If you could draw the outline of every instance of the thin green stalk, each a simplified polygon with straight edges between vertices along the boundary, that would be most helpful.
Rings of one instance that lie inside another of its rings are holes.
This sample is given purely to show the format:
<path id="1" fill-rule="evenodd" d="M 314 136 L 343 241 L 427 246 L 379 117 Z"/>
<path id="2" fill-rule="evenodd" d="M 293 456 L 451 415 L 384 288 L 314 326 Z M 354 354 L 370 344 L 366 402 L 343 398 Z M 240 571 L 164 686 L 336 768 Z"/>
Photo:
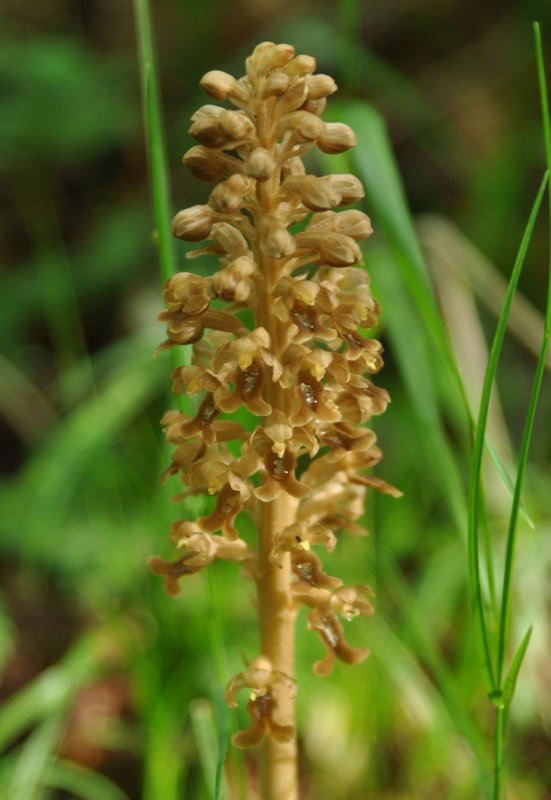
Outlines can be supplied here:
<path id="1" fill-rule="evenodd" d="M 543 377 L 551 330 L 551 250 L 550 252 L 549 279 L 543 338 L 535 374 L 524 430 L 507 538 L 499 633 L 497 660 L 498 667 L 498 683 L 500 687 L 503 679 L 505 660 L 505 654 L 510 617 L 513 572 L 519 509 L 523 482 L 539 393 Z M 548 171 L 551 167 L 551 132 L 546 81 L 544 69 L 541 36 L 539 26 L 536 22 L 534 28 L 536 44 L 538 67 L 546 156 Z M 551 229 L 551 209 L 550 211 L 550 231 Z"/>
<path id="2" fill-rule="evenodd" d="M 172 238 L 170 232 L 171 209 L 170 194 L 170 183 L 167 171 L 160 97 L 152 25 L 148 0 L 134 0 L 135 17 L 138 42 L 139 62 L 142 84 L 142 95 L 147 148 L 149 159 L 154 212 L 162 281 L 168 280 L 175 272 L 175 259 Z"/>
<path id="3" fill-rule="evenodd" d="M 487 421 L 492 387 L 506 330 L 508 317 L 537 216 L 548 180 L 547 172 L 541 184 L 529 218 L 515 262 L 491 349 L 485 376 L 474 440 L 470 479 L 468 507 L 468 557 L 471 600 L 476 629 L 481 650 L 483 678 L 488 695 L 493 701 L 500 698 L 500 683 L 492 662 L 490 651 L 488 629 L 486 622 L 480 574 L 479 551 L 479 507 L 481 498 L 482 470 L 482 460 L 484 449 L 485 432 Z"/>
<path id="4" fill-rule="evenodd" d="M 492 555 L 492 541 L 487 510 L 486 498 L 479 509 L 483 516 L 482 522 L 482 550 L 484 554 L 484 558 L 486 570 L 486 577 L 488 585 L 488 599 L 491 616 L 491 626 L 493 630 L 497 626 L 497 622 L 499 615 L 497 600 L 497 592 L 494 565 Z"/>
<path id="5" fill-rule="evenodd" d="M 206 579 L 210 609 L 210 622 L 208 630 L 211 652 L 214 656 L 214 662 L 218 686 L 226 686 L 228 679 L 228 666 L 218 605 L 216 599 L 216 591 L 213 570 L 207 570 Z M 218 725 L 217 746 L 218 753 L 215 772 L 214 793 L 214 800 L 219 800 L 222 795 L 223 770 L 228 750 L 230 738 L 228 709 L 219 691 L 213 698 Z"/>
<path id="6" fill-rule="evenodd" d="M 495 759 L 494 782 L 494 800 L 500 800 L 502 795 L 503 773 L 503 744 L 505 731 L 506 713 L 506 709 L 502 707 L 496 707 L 496 714 L 495 741 Z"/>
<path id="7" fill-rule="evenodd" d="M 170 232 L 172 213 L 170 182 L 167 164 L 156 56 L 151 18 L 148 0 L 134 0 L 134 6 L 138 44 L 138 50 L 142 87 L 142 100 L 147 149 L 150 172 L 151 186 L 161 280 L 163 284 L 176 272 L 176 265 L 173 238 Z M 187 351 L 182 355 L 179 348 L 172 347 L 171 356 L 174 369 L 178 368 L 190 358 Z M 190 413 L 195 406 L 187 395 L 181 395 L 179 401 L 181 410 L 185 413 Z"/>
<path id="8" fill-rule="evenodd" d="M 551 254 L 550 250 L 549 277 L 543 339 L 539 355 L 525 423 L 508 529 L 501 602 L 494 688 L 489 695 L 496 704 L 494 791 L 494 800 L 501 800 L 503 785 L 503 756 L 507 713 L 512 699 L 517 677 L 531 636 L 531 628 L 527 631 L 515 655 L 504 683 L 506 648 L 510 621 L 513 571 L 522 489 L 538 398 L 543 376 L 551 331 Z M 544 131 L 547 171 L 538 193 L 515 265 L 493 343 L 485 379 L 478 422 L 475 437 L 469 504 L 469 567 L 474 610 L 485 653 L 482 660 L 489 658 L 486 624 L 483 611 L 479 574 L 477 530 L 481 464 L 484 434 L 492 385 L 504 335 L 507 318 L 533 225 L 548 179 L 551 162 L 551 128 L 539 25 L 535 23 L 534 28 Z"/>

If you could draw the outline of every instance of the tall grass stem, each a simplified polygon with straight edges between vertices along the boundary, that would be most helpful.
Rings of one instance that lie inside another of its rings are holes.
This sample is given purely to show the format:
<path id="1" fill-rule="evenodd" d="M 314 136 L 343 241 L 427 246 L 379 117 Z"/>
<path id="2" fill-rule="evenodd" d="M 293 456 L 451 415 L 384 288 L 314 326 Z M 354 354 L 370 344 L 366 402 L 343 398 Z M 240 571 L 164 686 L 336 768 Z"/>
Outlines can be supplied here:
<path id="1" fill-rule="evenodd" d="M 148 152 L 154 214 L 162 280 L 166 281 L 174 274 L 176 264 L 172 238 L 170 232 L 170 221 L 172 217 L 170 195 L 170 183 L 166 164 L 165 145 L 156 57 L 151 17 L 148 0 L 134 0 L 134 5 L 138 45 L 147 151 Z"/>

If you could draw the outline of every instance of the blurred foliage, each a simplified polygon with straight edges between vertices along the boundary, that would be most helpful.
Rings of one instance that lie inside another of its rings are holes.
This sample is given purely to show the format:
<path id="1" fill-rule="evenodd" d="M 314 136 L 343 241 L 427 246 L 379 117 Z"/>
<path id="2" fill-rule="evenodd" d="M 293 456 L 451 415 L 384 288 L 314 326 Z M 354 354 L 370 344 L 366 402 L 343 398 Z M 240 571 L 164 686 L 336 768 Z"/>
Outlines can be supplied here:
<path id="1" fill-rule="evenodd" d="M 202 800 L 214 796 L 212 745 L 234 720 L 221 712 L 219 670 L 238 671 L 240 655 L 257 649 L 251 594 L 230 565 L 215 565 L 211 592 L 203 575 L 190 578 L 179 601 L 169 600 L 144 566 L 148 553 L 166 551 L 168 525 L 178 512 L 167 502 L 175 488 L 159 485 L 168 457 L 157 421 L 175 399 L 168 397 L 170 358 L 151 355 L 164 333 L 154 321 L 160 307 L 159 280 L 143 134 L 133 16 L 130 2 L 4 0 L 0 52 L 0 229 L 3 299 L 0 321 L 0 436 L 3 472 L 0 487 L 0 748 L 0 798 Z M 241 75 L 243 59 L 259 40 L 288 41 L 317 57 L 319 69 L 335 75 L 341 88 L 331 113 L 362 129 L 351 165 L 368 184 L 368 205 L 376 230 L 364 253 L 383 312 L 381 332 L 388 358 L 379 382 L 390 389 L 394 404 L 376 428 L 386 457 L 379 473 L 404 491 L 403 501 L 373 498 L 366 513 L 374 535 L 368 541 L 342 537 L 332 563 L 348 583 L 372 583 L 377 590 L 377 615 L 350 634 L 371 647 L 373 657 L 359 669 L 340 665 L 323 681 L 310 673 L 320 646 L 310 634 L 298 637 L 299 721 L 306 797 L 334 800 L 468 799 L 486 784 L 491 767 L 492 718 L 484 698 L 468 601 L 465 524 L 471 434 L 434 301 L 433 280 L 453 352 L 475 413 L 482 365 L 500 301 L 499 278 L 509 273 L 544 166 L 531 21 L 538 18 L 550 52 L 551 11 L 545 0 L 522 2 L 318 2 L 255 0 L 156 0 L 153 9 L 175 210 L 205 199 L 205 186 L 189 178 L 179 160 L 189 145 L 189 117 L 202 100 L 197 82 L 207 69 L 221 68 Z M 510 800 L 542 800 L 550 786 L 549 586 L 551 559 L 549 472 L 551 393 L 546 379 L 523 503 L 536 529 L 520 528 L 512 637 L 516 646 L 530 622 L 534 631 L 513 707 L 508 751 Z M 494 445 L 511 473 L 522 430 L 546 285 L 547 226 L 537 225 L 520 286 L 537 322 L 531 341 L 508 337 L 499 374 Z M 487 467 L 488 524 L 498 561 L 502 553 L 510 497 L 492 466 Z M 257 765 L 230 751 L 223 798 L 246 798 Z M 470 240 L 496 289 L 489 296 L 472 277 L 454 283 L 450 264 L 469 276 L 459 236 Z M 395 170 L 395 157 L 413 216 L 430 212 L 433 227 L 421 237 L 433 275 L 429 277 Z M 215 619 L 222 630 L 224 653 L 217 655 Z M 385 119 L 395 155 L 389 152 L 379 114 Z"/>

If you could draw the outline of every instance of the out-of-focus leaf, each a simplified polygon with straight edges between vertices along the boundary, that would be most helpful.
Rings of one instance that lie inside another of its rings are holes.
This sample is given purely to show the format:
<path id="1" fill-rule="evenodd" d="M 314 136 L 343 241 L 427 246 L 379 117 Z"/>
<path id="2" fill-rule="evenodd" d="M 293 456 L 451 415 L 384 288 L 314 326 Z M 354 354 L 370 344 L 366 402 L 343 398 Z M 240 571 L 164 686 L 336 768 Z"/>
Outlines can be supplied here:
<path id="1" fill-rule="evenodd" d="M 98 627 L 85 634 L 74 643 L 61 662 L 43 672 L 3 703 L 0 713 L 0 752 L 15 739 L 32 726 L 49 719 L 53 719 L 66 710 L 77 692 L 102 671 L 105 657 L 105 631 Z"/>
<path id="2" fill-rule="evenodd" d="M 62 735 L 62 719 L 59 713 L 43 721 L 32 733 L 18 751 L 5 800 L 36 800 L 44 795 L 39 792 L 48 768 L 48 762 Z"/>
<path id="3" fill-rule="evenodd" d="M 84 48 L 80 42 L 66 38 L 30 38 L 25 40 L 3 42 L 0 52 L 0 78 L 3 90 L 0 101 L 0 165 L 11 167 L 26 162 L 32 157 L 55 158 L 58 162 L 94 154 L 106 148 L 118 145 L 122 136 L 135 122 L 134 114 L 126 92 L 124 72 L 121 61 L 108 60 Z"/>

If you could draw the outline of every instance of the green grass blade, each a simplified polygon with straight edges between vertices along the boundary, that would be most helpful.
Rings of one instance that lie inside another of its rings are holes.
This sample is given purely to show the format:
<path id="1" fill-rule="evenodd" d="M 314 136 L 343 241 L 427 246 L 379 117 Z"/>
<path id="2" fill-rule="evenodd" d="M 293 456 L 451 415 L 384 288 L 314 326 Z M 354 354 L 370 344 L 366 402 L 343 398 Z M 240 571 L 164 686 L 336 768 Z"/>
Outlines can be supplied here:
<path id="1" fill-rule="evenodd" d="M 150 165 L 153 202 L 161 272 L 163 282 L 175 273 L 175 259 L 172 239 L 169 228 L 171 218 L 170 185 L 166 164 L 160 96 L 151 19 L 148 0 L 134 0 L 134 7 L 138 42 L 139 60 L 142 82 L 142 92 L 146 133 L 146 139 Z"/>
<path id="2" fill-rule="evenodd" d="M 49 788 L 62 790 L 71 794 L 82 800 L 128 800 L 128 796 L 115 784 L 104 775 L 70 761 L 59 759 L 49 765 L 45 776 L 44 783 Z"/>
<path id="3" fill-rule="evenodd" d="M 504 708 L 508 707 L 513 697 L 519 672 L 532 634 L 533 627 L 530 626 L 523 638 L 514 656 L 510 667 L 503 685 L 502 696 L 502 703 Z"/>
<path id="4" fill-rule="evenodd" d="M 60 663 L 44 671 L 18 692 L 3 703 L 0 713 L 0 752 L 15 739 L 38 722 L 53 717 L 66 709 L 79 689 L 102 672 L 103 666 L 104 639 L 105 631 L 96 628 L 76 642 Z"/>
<path id="5" fill-rule="evenodd" d="M 207 628 L 211 653 L 213 654 L 217 681 L 219 687 L 225 686 L 228 680 L 228 668 L 219 609 L 216 597 L 216 590 L 213 569 L 206 570 L 207 588 L 210 608 L 208 617 L 209 621 Z M 222 791 L 223 769 L 228 750 L 230 736 L 228 707 L 224 700 L 222 691 L 218 690 L 214 694 L 214 700 L 216 708 L 216 719 L 218 724 L 217 737 L 217 760 L 215 773 L 214 800 L 219 800 Z"/>
<path id="6" fill-rule="evenodd" d="M 224 765 L 228 752 L 230 740 L 229 719 L 229 709 L 225 701 L 222 689 L 220 688 L 215 695 L 218 725 L 218 757 L 216 766 L 214 796 L 214 800 L 219 800 L 222 796 L 222 790 L 224 774 Z"/>
<path id="7" fill-rule="evenodd" d="M 167 166 L 156 56 L 150 11 L 148 0 L 134 0 L 134 9 L 138 42 L 139 61 L 142 80 L 142 99 L 146 132 L 146 139 L 151 175 L 151 184 L 159 258 L 160 271 L 162 283 L 166 282 L 176 271 L 176 261 L 173 238 L 170 232 L 170 222 L 172 217 L 170 181 Z M 170 351 L 173 369 L 190 362 L 190 347 L 183 348 L 172 347 Z M 186 395 L 179 398 L 180 409 L 185 413 L 190 413 L 193 405 Z"/>
<path id="8" fill-rule="evenodd" d="M 407 389 L 431 457 L 427 467 L 440 487 L 441 494 L 447 504 L 457 530 L 463 533 L 465 529 L 466 509 L 463 484 L 458 468 L 456 456 L 444 431 L 437 397 L 436 372 L 444 373 L 450 386 L 461 386 L 432 292 L 425 263 L 417 241 L 403 189 L 384 125 L 380 117 L 368 104 L 355 101 L 331 108 L 332 119 L 347 119 L 356 133 L 360 144 L 348 153 L 324 158 L 321 163 L 331 172 L 352 172 L 358 175 L 364 184 L 368 200 L 368 209 L 376 219 L 377 228 L 384 232 L 390 255 L 398 270 L 389 269 L 387 252 L 383 257 L 374 250 L 374 243 L 365 248 L 366 263 L 372 275 L 383 307 L 385 320 Z M 465 417 L 462 387 L 455 395 L 454 415 Z M 438 367 L 435 366 L 435 357 L 439 357 Z"/>
<path id="9" fill-rule="evenodd" d="M 145 716 L 147 736 L 145 745 L 143 763 L 143 781 L 142 800 L 174 800 L 182 795 L 185 774 L 187 766 L 180 721 L 174 711 L 178 704 L 174 698 L 175 689 L 171 686 L 159 688 L 161 693 L 152 710 Z"/>
<path id="10" fill-rule="evenodd" d="M 196 698 L 190 705 L 190 713 L 191 723 L 200 763 L 210 799 L 214 800 L 217 770 L 216 741 L 215 728 L 211 704 L 205 698 Z"/>
<path id="11" fill-rule="evenodd" d="M 512 272 L 502 310 L 499 318 L 490 353 L 484 381 L 474 439 L 469 490 L 468 511 L 468 555 L 471 601 L 477 634 L 480 646 L 483 677 L 487 693 L 493 700 L 499 696 L 499 685 L 490 654 L 488 633 L 484 611 L 483 596 L 480 577 L 478 525 L 482 475 L 482 460 L 491 392 L 507 325 L 507 320 L 526 254 L 548 179 L 547 173 L 543 179 L 533 205 Z"/>
<path id="12" fill-rule="evenodd" d="M 524 477 L 538 399 L 545 368 L 551 330 L 551 251 L 550 254 L 549 275 L 543 339 L 536 368 L 523 435 L 507 538 L 498 646 L 498 680 L 502 679 L 505 663 L 505 652 L 509 626 L 512 589 L 512 578 L 518 523 L 518 518 Z M 551 129 L 546 81 L 543 60 L 541 37 L 539 26 L 536 24 L 534 29 L 536 42 L 538 72 L 540 87 L 546 157 L 548 168 L 547 176 L 551 167 Z"/>
<path id="13" fill-rule="evenodd" d="M 351 151 L 342 155 L 325 157 L 322 161 L 329 171 L 350 171 L 359 176 L 364 184 L 370 209 L 384 232 L 391 254 L 422 320 L 424 329 L 430 335 L 422 354 L 423 358 L 435 348 L 441 359 L 442 367 L 447 372 L 446 378 L 457 390 L 451 397 L 455 401 L 455 408 L 447 408 L 462 422 L 466 412 L 473 431 L 475 424 L 429 279 L 428 270 L 414 230 L 404 191 L 383 120 L 378 113 L 365 102 L 355 102 L 331 105 L 331 119 L 346 119 L 357 134 L 359 144 Z M 428 436 L 440 439 L 438 451 L 434 442 L 432 452 L 448 450 L 446 462 L 439 465 L 438 473 L 449 476 L 449 488 L 453 492 L 446 497 L 457 525 L 463 529 L 464 503 L 460 498 L 462 487 L 454 456 L 446 442 L 444 435 L 439 435 L 434 426 L 441 426 L 440 421 L 432 419 Z M 496 450 L 485 440 L 489 455 L 510 494 L 513 495 L 513 484 Z M 423 394 L 422 380 L 417 377 L 414 382 L 408 381 L 408 391 L 416 396 Z M 392 303 L 385 303 L 385 313 L 387 317 L 395 301 L 395 289 L 392 291 Z M 424 393 L 423 406 L 433 402 L 430 391 Z M 382 270 L 377 277 L 378 283 L 387 276 Z M 433 362 L 435 353 L 428 358 L 429 364 Z M 415 336 L 411 335 L 406 340 L 412 341 Z M 369 246 L 365 252 L 368 259 Z"/>
<path id="14" fill-rule="evenodd" d="M 484 445 L 505 487 L 508 491 L 512 498 L 514 494 L 514 483 L 506 469 L 491 441 L 485 435 Z M 521 503 L 520 514 L 531 529 L 535 530 L 535 524 L 522 504 Z"/>
<path id="15" fill-rule="evenodd" d="M 380 571 L 384 577 L 385 585 L 401 610 L 403 630 L 408 632 L 400 638 L 404 647 L 409 645 L 416 654 L 420 664 L 428 673 L 437 687 L 450 718 L 458 731 L 468 744 L 477 762 L 478 776 L 482 792 L 488 798 L 490 791 L 488 769 L 484 759 L 484 745 L 482 737 L 470 715 L 466 713 L 458 680 L 441 652 L 438 644 L 431 635 L 431 627 L 427 623 L 427 616 L 419 602 L 419 598 L 402 575 L 391 549 L 379 545 Z"/>
<path id="16" fill-rule="evenodd" d="M 39 787 L 43 784 L 45 772 L 48 770 L 51 754 L 57 747 L 62 734 L 62 717 L 58 714 L 46 720 L 37 727 L 20 748 L 14 767 L 6 800 L 35 800 L 38 796 Z"/>
<path id="17" fill-rule="evenodd" d="M 425 462 L 425 467 L 444 499 L 457 531 L 463 533 L 465 529 L 466 511 L 463 485 L 455 456 L 443 428 L 435 389 L 430 347 L 422 321 L 412 305 L 406 289 L 389 269 L 388 253 L 371 253 L 366 258 L 366 264 L 370 273 L 376 277 L 376 294 L 385 310 L 385 319 L 392 350 L 392 358 L 398 363 L 407 392 L 409 402 L 415 415 L 419 436 L 426 444 L 425 452 L 431 454 L 430 459 Z"/>
<path id="18" fill-rule="evenodd" d="M 337 110 L 333 104 L 331 113 L 335 118 L 346 119 L 356 133 L 360 144 L 351 151 L 349 155 L 354 174 L 358 174 L 363 182 L 371 205 L 379 223 L 383 229 L 391 251 L 396 259 L 402 275 L 436 345 L 453 373 L 458 375 L 449 347 L 446 333 L 431 288 L 426 265 L 416 237 L 404 192 L 384 124 L 380 115 L 365 102 L 354 102 L 341 105 Z M 335 171 L 334 161 L 330 161 L 332 165 L 331 171 Z"/>

